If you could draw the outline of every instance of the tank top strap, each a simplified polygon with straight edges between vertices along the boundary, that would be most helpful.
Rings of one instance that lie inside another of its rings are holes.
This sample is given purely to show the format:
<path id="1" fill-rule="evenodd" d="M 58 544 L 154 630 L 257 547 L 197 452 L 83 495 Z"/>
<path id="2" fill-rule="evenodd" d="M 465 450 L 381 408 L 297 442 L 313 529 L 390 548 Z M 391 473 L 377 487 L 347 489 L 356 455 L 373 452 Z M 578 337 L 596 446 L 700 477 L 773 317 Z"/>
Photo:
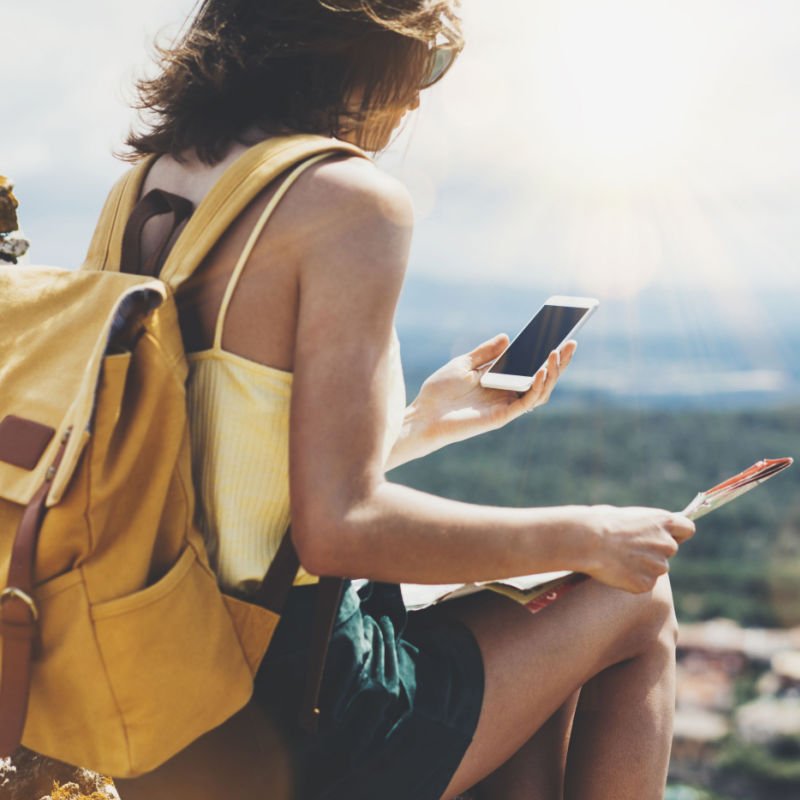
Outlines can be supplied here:
<path id="1" fill-rule="evenodd" d="M 222 336 L 226 317 L 229 305 L 245 266 L 248 261 L 258 239 L 277 206 L 286 193 L 300 176 L 313 165 L 325 159 L 337 155 L 337 151 L 329 152 L 316 155 L 301 163 L 292 170 L 269 201 L 259 217 L 249 236 L 232 272 L 225 290 L 216 321 L 213 345 L 214 350 L 221 350 Z"/>

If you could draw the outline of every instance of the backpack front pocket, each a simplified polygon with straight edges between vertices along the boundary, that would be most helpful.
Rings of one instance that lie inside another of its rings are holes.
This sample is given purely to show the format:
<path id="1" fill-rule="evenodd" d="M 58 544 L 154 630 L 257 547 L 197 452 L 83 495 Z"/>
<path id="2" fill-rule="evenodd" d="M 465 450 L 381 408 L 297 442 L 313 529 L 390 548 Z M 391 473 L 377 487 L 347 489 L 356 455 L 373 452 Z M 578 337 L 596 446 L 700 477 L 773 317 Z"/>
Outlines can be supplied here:
<path id="1" fill-rule="evenodd" d="M 172 568 L 156 583 L 132 594 L 92 606 L 91 612 L 99 648 L 126 733 L 130 764 L 128 775 L 136 775 L 155 767 L 206 731 L 220 724 L 246 703 L 252 691 L 252 676 L 226 605 L 212 573 L 198 560 L 194 549 L 187 547 Z"/>
<path id="2" fill-rule="evenodd" d="M 103 659 L 98 649 L 90 613 L 90 605 L 81 569 L 74 569 L 36 585 L 34 595 L 41 616 L 32 671 L 32 686 L 22 743 L 32 750 L 71 763 L 92 767 L 96 765 L 106 768 L 106 775 L 125 766 L 126 737 L 106 675 Z"/>

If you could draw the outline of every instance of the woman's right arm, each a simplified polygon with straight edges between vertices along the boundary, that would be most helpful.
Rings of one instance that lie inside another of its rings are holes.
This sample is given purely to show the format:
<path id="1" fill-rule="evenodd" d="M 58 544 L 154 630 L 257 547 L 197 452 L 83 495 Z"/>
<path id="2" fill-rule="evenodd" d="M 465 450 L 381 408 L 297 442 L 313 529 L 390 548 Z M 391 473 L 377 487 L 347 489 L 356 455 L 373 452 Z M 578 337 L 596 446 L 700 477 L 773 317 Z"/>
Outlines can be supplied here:
<path id="1" fill-rule="evenodd" d="M 484 580 L 558 569 L 578 570 L 630 591 L 648 590 L 693 527 L 688 520 L 659 509 L 619 509 L 604 507 L 505 508 L 456 502 L 386 481 L 383 448 L 389 385 L 389 351 L 394 314 L 405 270 L 413 222 L 410 200 L 401 185 L 366 162 L 349 159 L 319 165 L 286 196 L 283 217 L 296 233 L 294 253 L 300 297 L 295 347 L 290 440 L 290 476 L 293 536 L 304 566 L 312 573 L 360 577 L 390 582 L 436 583 Z"/>

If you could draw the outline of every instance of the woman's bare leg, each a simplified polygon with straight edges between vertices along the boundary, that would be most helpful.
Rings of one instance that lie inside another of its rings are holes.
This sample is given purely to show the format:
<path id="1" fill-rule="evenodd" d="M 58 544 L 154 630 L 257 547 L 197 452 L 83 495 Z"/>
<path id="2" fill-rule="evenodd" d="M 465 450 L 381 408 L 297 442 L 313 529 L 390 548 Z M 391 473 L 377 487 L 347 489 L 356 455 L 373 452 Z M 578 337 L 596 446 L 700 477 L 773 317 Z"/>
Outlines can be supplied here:
<path id="1" fill-rule="evenodd" d="M 667 707 L 674 680 L 669 663 L 673 663 L 676 625 L 668 578 L 664 574 L 649 593 L 633 594 L 609 587 L 593 580 L 581 585 L 547 609 L 534 616 L 508 600 L 488 592 L 439 606 L 429 612 L 458 617 L 473 630 L 483 655 L 486 679 L 484 701 L 475 736 L 442 798 L 449 800 L 485 779 L 518 752 L 569 697 L 592 678 L 615 664 L 629 662 L 625 681 L 606 680 L 600 699 L 592 692 L 598 704 L 596 730 L 602 730 L 605 745 L 587 746 L 586 737 L 594 734 L 590 725 L 575 756 L 583 785 L 591 788 L 580 800 L 608 797 L 660 800 L 663 793 L 665 762 L 671 730 L 671 711 Z M 627 716 L 620 717 L 615 694 L 630 682 L 639 689 L 620 696 L 628 705 Z M 605 757 L 619 758 L 620 752 L 638 760 L 634 766 L 626 757 L 611 775 Z M 597 781 L 610 779 L 624 781 L 620 786 L 604 785 L 600 795 Z M 631 721 L 657 713 L 661 722 L 641 721 L 635 725 Z M 652 732 L 653 737 L 641 737 L 642 728 Z M 606 711 L 609 715 L 606 725 L 599 719 Z M 650 696 L 662 698 L 651 703 Z"/>
<path id="2" fill-rule="evenodd" d="M 570 800 L 629 800 L 637 800 L 642 796 L 640 787 L 651 785 L 662 788 L 652 796 L 661 798 L 668 771 L 675 697 L 675 676 L 674 643 L 665 629 L 663 639 L 656 639 L 648 649 L 636 657 L 607 668 L 586 685 L 575 716 L 567 761 L 565 799 Z M 614 731 L 624 731 L 624 736 L 608 734 Z"/>
<path id="3" fill-rule="evenodd" d="M 578 689 L 567 700 L 523 746 L 508 760 L 478 785 L 472 792 L 478 800 L 558 800 L 563 799 L 565 772 L 571 730 L 580 692 Z"/>

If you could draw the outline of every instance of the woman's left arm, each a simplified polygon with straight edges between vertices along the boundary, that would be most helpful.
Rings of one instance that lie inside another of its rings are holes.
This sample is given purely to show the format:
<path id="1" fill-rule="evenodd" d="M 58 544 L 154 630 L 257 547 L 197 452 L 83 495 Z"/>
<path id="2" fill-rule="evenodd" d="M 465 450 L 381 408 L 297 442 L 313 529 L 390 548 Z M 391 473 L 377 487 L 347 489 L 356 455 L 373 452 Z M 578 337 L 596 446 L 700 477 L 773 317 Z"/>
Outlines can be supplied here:
<path id="1" fill-rule="evenodd" d="M 546 364 L 536 374 L 531 388 L 526 393 L 483 388 L 479 379 L 488 366 L 508 345 L 509 339 L 505 334 L 500 334 L 476 347 L 472 352 L 454 358 L 425 380 L 417 397 L 407 408 L 400 434 L 386 464 L 387 470 L 440 449 L 445 446 L 504 426 L 522 414 L 548 402 L 551 394 L 561 374 L 569 364 L 577 347 L 576 342 L 570 341 L 551 353 Z"/>

